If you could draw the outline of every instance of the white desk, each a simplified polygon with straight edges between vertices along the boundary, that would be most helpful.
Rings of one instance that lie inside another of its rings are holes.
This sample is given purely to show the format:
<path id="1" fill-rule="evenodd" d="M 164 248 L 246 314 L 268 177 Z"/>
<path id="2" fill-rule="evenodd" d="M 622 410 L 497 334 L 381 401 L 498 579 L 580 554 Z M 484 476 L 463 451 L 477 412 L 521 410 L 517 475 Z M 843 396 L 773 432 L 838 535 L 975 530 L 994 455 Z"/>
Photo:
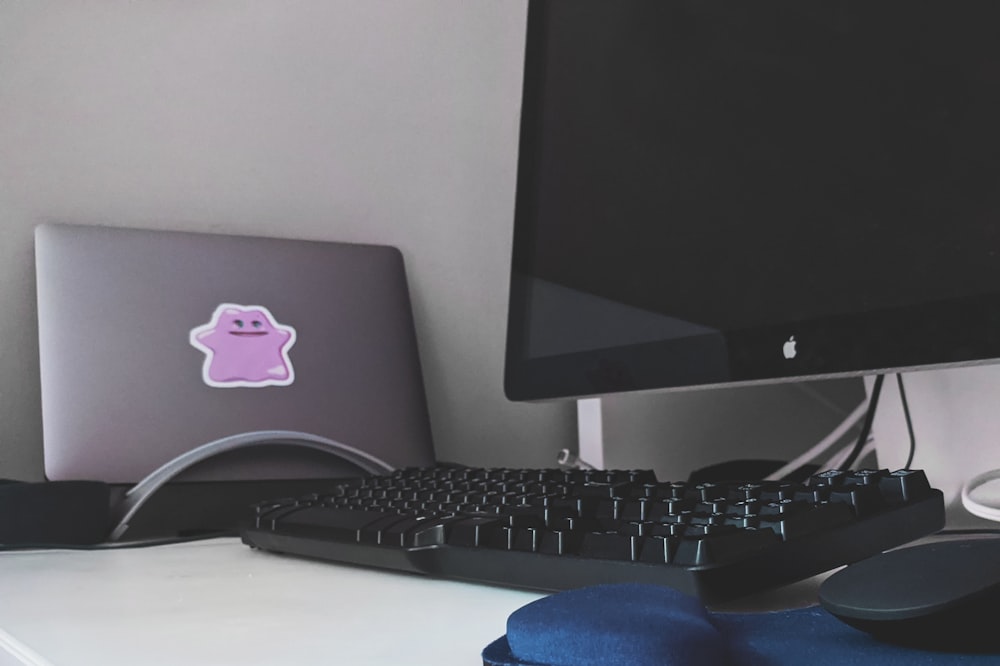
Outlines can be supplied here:
<path id="1" fill-rule="evenodd" d="M 320 664 L 416 666 L 474 665 L 480 662 L 480 651 L 504 632 L 508 614 L 541 594 L 309 561 L 254 551 L 234 539 L 216 540 L 129 550 L 0 552 L 0 666 L 16 665 L 217 664 Z"/>
<path id="2" fill-rule="evenodd" d="M 52 550 L 0 552 L 0 666 L 72 666 L 133 664 L 152 665 L 304 665 L 319 664 L 415 666 L 476 666 L 483 647 L 505 633 L 508 614 L 543 594 L 309 560 L 254 551 L 233 538 L 154 547 L 87 551 Z M 816 603 L 818 586 L 827 574 L 713 607 L 716 611 L 755 612 L 800 607 Z"/>

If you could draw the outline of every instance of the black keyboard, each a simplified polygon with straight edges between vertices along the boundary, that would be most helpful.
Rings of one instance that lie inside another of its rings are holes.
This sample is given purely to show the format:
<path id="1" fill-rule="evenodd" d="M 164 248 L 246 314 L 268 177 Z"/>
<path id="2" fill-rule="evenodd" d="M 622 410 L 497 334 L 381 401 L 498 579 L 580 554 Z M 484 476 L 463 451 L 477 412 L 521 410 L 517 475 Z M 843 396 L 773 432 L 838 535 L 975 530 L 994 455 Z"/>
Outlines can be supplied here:
<path id="1" fill-rule="evenodd" d="M 347 480 L 333 492 L 259 503 L 241 537 L 246 544 L 261 550 L 448 578 L 549 591 L 613 582 L 641 582 L 668 585 L 709 602 L 722 601 L 798 580 L 865 558 L 940 530 L 944 523 L 944 499 L 920 470 L 823 471 L 802 484 L 764 481 L 713 483 L 660 482 L 651 471 L 441 468 L 401 469 L 391 474 Z"/>

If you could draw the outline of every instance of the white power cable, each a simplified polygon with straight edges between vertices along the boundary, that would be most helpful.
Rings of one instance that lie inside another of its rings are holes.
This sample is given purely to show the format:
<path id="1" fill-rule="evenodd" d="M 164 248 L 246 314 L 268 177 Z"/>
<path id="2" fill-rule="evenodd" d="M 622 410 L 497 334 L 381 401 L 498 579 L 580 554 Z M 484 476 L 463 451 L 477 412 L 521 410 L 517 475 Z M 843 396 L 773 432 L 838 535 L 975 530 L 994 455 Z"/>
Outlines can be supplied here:
<path id="1" fill-rule="evenodd" d="M 821 455 L 838 441 L 849 429 L 857 424 L 866 414 L 868 407 L 867 403 L 863 402 L 854 409 L 838 426 L 819 442 L 807 451 L 766 477 L 766 480 L 779 480 Z"/>
<path id="2" fill-rule="evenodd" d="M 853 442 L 844 447 L 835 454 L 821 466 L 824 470 L 840 469 L 849 456 L 854 447 Z M 875 450 L 876 446 L 874 438 L 870 435 L 865 444 L 857 456 L 856 461 L 860 461 Z"/>
<path id="3" fill-rule="evenodd" d="M 961 490 L 961 499 L 963 507 L 970 513 L 974 515 L 988 520 L 1000 522 L 1000 507 L 991 506 L 973 499 L 971 495 L 976 490 L 987 483 L 1000 479 L 1000 469 L 994 469 L 978 475 L 964 483 Z"/>

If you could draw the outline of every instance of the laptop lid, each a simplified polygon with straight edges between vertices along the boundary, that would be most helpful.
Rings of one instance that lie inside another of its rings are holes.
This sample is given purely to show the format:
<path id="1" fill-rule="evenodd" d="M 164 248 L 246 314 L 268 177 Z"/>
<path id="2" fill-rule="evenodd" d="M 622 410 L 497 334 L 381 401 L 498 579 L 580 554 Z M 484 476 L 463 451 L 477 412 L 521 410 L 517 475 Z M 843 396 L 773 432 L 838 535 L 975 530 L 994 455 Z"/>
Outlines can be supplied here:
<path id="1" fill-rule="evenodd" d="M 44 224 L 36 229 L 36 262 L 45 475 L 50 479 L 88 479 L 132 484 L 177 456 L 208 442 L 243 434 L 270 431 L 301 432 L 350 446 L 394 467 L 430 465 L 434 458 L 425 396 L 402 257 L 397 249 L 385 246 L 78 225 Z M 193 467 L 181 478 L 196 480 L 320 478 L 358 474 L 353 464 L 305 447 L 274 446 L 223 454 Z"/>

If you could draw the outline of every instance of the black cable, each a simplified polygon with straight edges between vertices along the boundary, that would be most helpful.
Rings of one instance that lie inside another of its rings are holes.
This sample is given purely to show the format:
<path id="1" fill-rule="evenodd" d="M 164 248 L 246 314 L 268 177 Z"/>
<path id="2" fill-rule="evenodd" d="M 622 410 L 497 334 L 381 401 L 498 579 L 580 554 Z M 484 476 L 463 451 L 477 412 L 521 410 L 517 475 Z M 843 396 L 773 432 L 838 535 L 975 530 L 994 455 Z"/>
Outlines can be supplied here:
<path id="1" fill-rule="evenodd" d="M 884 375 L 880 374 L 876 376 L 864 423 L 858 439 L 848 456 L 841 465 L 839 469 L 844 470 L 848 470 L 856 461 L 864 447 L 870 434 L 874 417 L 878 402 L 879 397 L 884 379 Z"/>
<path id="2" fill-rule="evenodd" d="M 910 469 L 914 458 L 916 445 L 914 431 L 904 387 L 902 375 L 897 372 L 896 378 L 909 437 L 910 446 L 909 447 L 909 453 L 905 465 L 903 469 Z"/>

